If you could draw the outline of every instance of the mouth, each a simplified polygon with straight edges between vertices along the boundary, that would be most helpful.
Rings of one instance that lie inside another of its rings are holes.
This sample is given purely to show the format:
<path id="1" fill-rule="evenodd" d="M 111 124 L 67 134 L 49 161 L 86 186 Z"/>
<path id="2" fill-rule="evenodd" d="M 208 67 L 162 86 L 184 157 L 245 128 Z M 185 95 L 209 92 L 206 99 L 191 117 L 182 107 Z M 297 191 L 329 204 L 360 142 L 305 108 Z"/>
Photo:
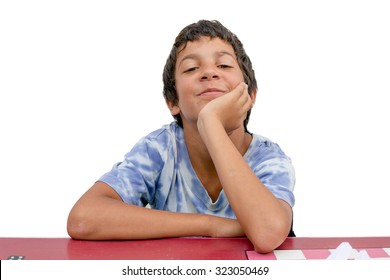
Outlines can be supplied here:
<path id="1" fill-rule="evenodd" d="M 198 94 L 198 96 L 213 98 L 220 96 L 225 93 L 225 91 L 215 88 L 209 88 L 205 90 Z"/>

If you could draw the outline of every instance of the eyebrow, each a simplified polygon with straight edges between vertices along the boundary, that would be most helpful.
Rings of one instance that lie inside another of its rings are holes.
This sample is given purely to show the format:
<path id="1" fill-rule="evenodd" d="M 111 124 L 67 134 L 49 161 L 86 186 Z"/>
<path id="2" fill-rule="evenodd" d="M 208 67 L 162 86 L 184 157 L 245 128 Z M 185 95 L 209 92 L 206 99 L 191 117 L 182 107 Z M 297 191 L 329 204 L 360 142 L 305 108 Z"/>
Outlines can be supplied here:
<path id="1" fill-rule="evenodd" d="M 177 66 L 178 67 L 186 60 L 190 59 L 194 59 L 194 60 L 199 58 L 200 56 L 196 54 L 189 54 L 185 56 L 180 60 L 180 61 Z M 214 54 L 215 57 L 221 57 L 225 55 L 227 55 L 231 57 L 236 60 L 238 59 L 232 53 L 225 51 L 219 51 Z"/>

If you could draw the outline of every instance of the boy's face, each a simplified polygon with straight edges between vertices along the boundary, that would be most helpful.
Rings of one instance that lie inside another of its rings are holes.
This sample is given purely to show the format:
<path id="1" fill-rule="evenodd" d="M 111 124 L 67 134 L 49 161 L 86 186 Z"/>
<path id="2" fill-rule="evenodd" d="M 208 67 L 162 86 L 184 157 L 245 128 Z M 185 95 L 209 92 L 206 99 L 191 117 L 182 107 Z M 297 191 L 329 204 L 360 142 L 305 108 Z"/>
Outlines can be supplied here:
<path id="1" fill-rule="evenodd" d="M 218 38 L 201 37 L 198 41 L 188 42 L 185 48 L 178 54 L 176 63 L 175 74 L 176 89 L 179 101 L 176 105 L 167 102 L 173 116 L 180 113 L 184 125 L 189 124 L 196 124 L 199 112 L 210 101 L 234 89 L 240 82 L 244 81 L 243 75 L 238 63 L 232 46 L 226 42 Z"/>

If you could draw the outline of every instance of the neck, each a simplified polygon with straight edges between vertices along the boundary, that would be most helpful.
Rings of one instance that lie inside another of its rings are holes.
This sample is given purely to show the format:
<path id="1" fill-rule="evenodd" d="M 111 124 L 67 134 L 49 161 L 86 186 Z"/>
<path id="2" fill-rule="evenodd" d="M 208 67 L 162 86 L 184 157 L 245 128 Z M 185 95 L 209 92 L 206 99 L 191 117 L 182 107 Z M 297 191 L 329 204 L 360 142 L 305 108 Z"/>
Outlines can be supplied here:
<path id="1" fill-rule="evenodd" d="M 218 198 L 222 189 L 218 174 L 213 161 L 206 146 L 203 142 L 199 133 L 198 132 L 197 127 L 192 129 L 188 125 L 184 131 L 184 136 L 191 163 L 198 178 L 209 195 L 212 201 L 215 202 Z M 241 129 L 234 132 L 229 136 L 239 152 L 243 155 L 247 150 L 250 144 L 252 136 Z"/>
<path id="2" fill-rule="evenodd" d="M 184 133 L 184 137 L 185 141 L 191 161 L 191 162 L 195 169 L 198 169 L 195 167 L 203 167 L 208 170 L 210 170 L 209 168 L 215 169 L 211 158 L 208 151 L 199 134 L 197 128 L 187 127 L 183 129 Z"/>
<path id="3" fill-rule="evenodd" d="M 206 173 L 210 172 L 216 174 L 214 164 L 210 155 L 198 132 L 197 128 L 192 128 L 187 126 L 184 130 L 184 134 L 185 142 L 187 147 L 191 162 L 195 170 L 199 173 L 202 169 Z M 252 136 L 241 128 L 236 130 L 228 136 L 236 147 L 239 152 L 243 155 L 246 153 L 252 140 Z"/>

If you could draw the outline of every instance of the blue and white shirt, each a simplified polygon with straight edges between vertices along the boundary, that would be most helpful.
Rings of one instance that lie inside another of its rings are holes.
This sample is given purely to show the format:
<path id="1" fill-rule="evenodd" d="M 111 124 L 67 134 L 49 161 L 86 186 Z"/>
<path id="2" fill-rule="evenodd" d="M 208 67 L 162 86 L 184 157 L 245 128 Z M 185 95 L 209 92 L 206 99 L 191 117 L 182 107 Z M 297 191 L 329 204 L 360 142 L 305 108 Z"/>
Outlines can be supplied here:
<path id="1" fill-rule="evenodd" d="M 150 204 L 151 208 L 176 212 L 209 214 L 222 217 L 236 218 L 223 189 L 217 200 L 213 202 L 197 176 L 191 164 L 184 138 L 183 129 L 173 122 L 142 138 L 125 157 L 123 161 L 114 165 L 112 170 L 102 176 L 99 180 L 111 186 L 120 196 L 125 203 L 143 206 Z M 295 201 L 293 192 L 295 181 L 295 174 L 290 158 L 286 156 L 277 144 L 264 137 L 254 134 L 252 141 L 244 156 L 245 160 L 261 181 L 276 197 L 285 201 L 293 207 Z"/>

